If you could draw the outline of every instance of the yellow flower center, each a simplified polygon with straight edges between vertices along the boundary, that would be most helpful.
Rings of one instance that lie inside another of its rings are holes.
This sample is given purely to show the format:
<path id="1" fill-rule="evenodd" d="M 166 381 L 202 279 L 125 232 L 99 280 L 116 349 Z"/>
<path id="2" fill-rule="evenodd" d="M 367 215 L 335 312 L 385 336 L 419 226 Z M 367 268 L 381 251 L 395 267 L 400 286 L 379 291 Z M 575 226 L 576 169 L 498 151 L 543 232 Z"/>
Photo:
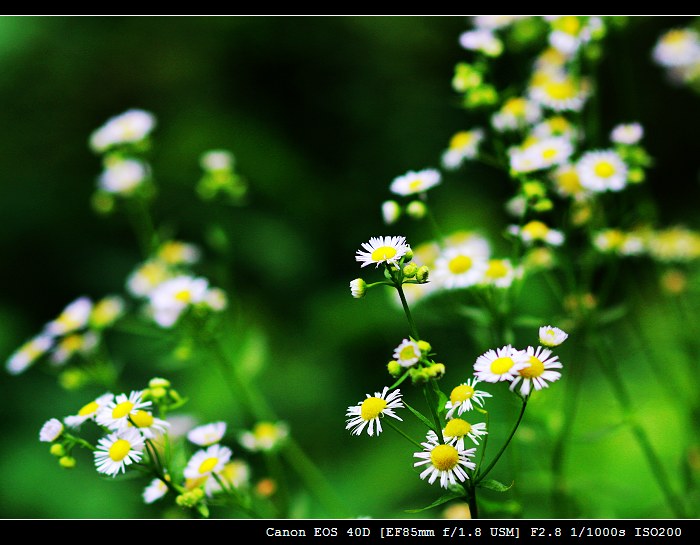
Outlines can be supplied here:
<path id="1" fill-rule="evenodd" d="M 497 260 L 490 260 L 485 275 L 490 278 L 498 279 L 499 278 L 503 278 L 507 276 L 509 271 L 505 261 L 495 259 Z"/>
<path id="2" fill-rule="evenodd" d="M 555 25 L 557 29 L 562 31 L 573 36 L 577 36 L 581 28 L 581 23 L 579 19 L 575 16 L 566 16 L 556 21 Z"/>
<path id="3" fill-rule="evenodd" d="M 399 355 L 399 359 L 404 360 L 408 360 L 417 358 L 415 347 L 412 345 L 406 345 L 400 350 Z"/>
<path id="4" fill-rule="evenodd" d="M 376 262 L 379 262 L 391 259 L 396 256 L 397 252 L 396 248 L 389 246 L 381 246 L 373 251 L 371 255 L 371 259 Z"/>
<path id="5" fill-rule="evenodd" d="M 91 317 L 91 321 L 98 326 L 102 326 L 107 325 L 114 320 L 119 312 L 119 304 L 112 300 L 104 300 L 97 303 L 93 310 Z"/>
<path id="6" fill-rule="evenodd" d="M 470 398 L 474 395 L 475 391 L 472 387 L 466 384 L 464 384 L 454 388 L 450 395 L 450 400 L 453 405 L 458 402 L 463 402 Z"/>
<path id="7" fill-rule="evenodd" d="M 552 117 L 548 122 L 550 128 L 554 134 L 560 134 L 564 133 L 568 130 L 570 126 L 568 121 L 564 117 L 560 116 Z"/>
<path id="8" fill-rule="evenodd" d="M 116 405 L 112 412 L 112 418 L 119 419 L 117 418 L 122 418 L 129 414 L 135 405 L 130 401 L 125 401 Z"/>
<path id="9" fill-rule="evenodd" d="M 119 439 L 113 443 L 109 450 L 109 456 L 114 462 L 118 462 L 123 460 L 128 454 L 131 448 L 130 444 L 127 440 L 123 439 Z"/>
<path id="10" fill-rule="evenodd" d="M 594 170 L 596 175 L 602 178 L 607 178 L 615 174 L 615 168 L 610 162 L 606 161 L 600 161 L 595 165 Z"/>
<path id="11" fill-rule="evenodd" d="M 67 351 L 72 353 L 81 348 L 83 344 L 83 340 L 82 336 L 77 334 L 73 334 L 64 338 L 60 344 L 61 348 Z"/>
<path id="12" fill-rule="evenodd" d="M 153 424 L 154 420 L 153 416 L 148 412 L 143 410 L 140 410 L 130 417 L 133 422 L 137 427 L 142 428 L 151 426 Z"/>
<path id="13" fill-rule="evenodd" d="M 456 275 L 466 273 L 472 266 L 472 260 L 469 256 L 459 255 L 449 260 L 448 267 L 451 273 Z"/>
<path id="14" fill-rule="evenodd" d="M 546 160 L 550 160 L 555 158 L 557 154 L 557 150 L 554 148 L 547 148 L 543 150 L 542 151 L 542 158 Z"/>
<path id="15" fill-rule="evenodd" d="M 540 240 L 544 239 L 547 235 L 549 229 L 543 222 L 535 220 L 530 222 L 523 227 L 522 230 L 524 234 L 528 235 L 531 239 Z"/>
<path id="16" fill-rule="evenodd" d="M 578 193 L 583 189 L 580 182 L 577 172 L 573 169 L 567 169 L 557 176 L 558 187 L 567 194 L 574 194 Z"/>
<path id="17" fill-rule="evenodd" d="M 555 81 L 551 81 L 545 85 L 545 91 L 548 96 L 555 100 L 564 100 L 571 99 L 576 97 L 576 87 L 569 81 L 563 81 L 559 82 Z"/>
<path id="18" fill-rule="evenodd" d="M 625 236 L 622 232 L 618 230 L 613 229 L 606 232 L 604 237 L 605 241 L 610 248 L 621 248 L 625 241 Z"/>
<path id="19" fill-rule="evenodd" d="M 375 397 L 369 397 L 362 403 L 361 410 L 361 416 L 363 420 L 370 420 L 378 417 L 383 411 L 387 407 L 387 402 L 383 399 Z"/>
<path id="20" fill-rule="evenodd" d="M 171 264 L 175 264 L 179 263 L 183 260 L 184 254 L 184 249 L 182 245 L 174 242 L 170 242 L 165 244 L 160 250 L 158 254 L 161 259 L 166 262 Z"/>
<path id="21" fill-rule="evenodd" d="M 430 454 L 432 465 L 440 471 L 448 471 L 453 469 L 458 464 L 459 458 L 458 451 L 451 445 L 442 444 L 433 448 Z"/>
<path id="22" fill-rule="evenodd" d="M 80 326 L 80 322 L 73 317 L 69 314 L 63 313 L 56 320 L 56 322 L 68 330 L 77 328 Z"/>
<path id="23" fill-rule="evenodd" d="M 277 427 L 274 423 L 266 422 L 259 422 L 255 427 L 254 431 L 254 435 L 259 439 L 274 439 L 277 435 Z"/>
<path id="24" fill-rule="evenodd" d="M 541 376 L 544 371 L 544 365 L 541 360 L 534 356 L 530 356 L 529 359 L 530 367 L 520 370 L 519 373 L 522 377 L 526 378 L 530 378 L 537 377 Z"/>
<path id="25" fill-rule="evenodd" d="M 409 183 L 409 189 L 412 191 L 416 191 L 420 190 L 424 183 L 423 179 L 419 178 L 417 178 Z"/>
<path id="26" fill-rule="evenodd" d="M 185 490 L 191 490 L 197 488 L 206 482 L 208 478 L 208 475 L 197 478 L 187 478 L 185 481 Z"/>
<path id="27" fill-rule="evenodd" d="M 166 275 L 165 271 L 163 267 L 155 263 L 148 263 L 139 270 L 139 274 L 144 277 L 147 282 L 151 285 L 156 285 L 165 279 Z"/>
<path id="28" fill-rule="evenodd" d="M 503 107 L 503 111 L 516 117 L 522 117 L 525 115 L 526 107 L 526 100 L 523 98 L 514 98 L 507 101 Z"/>
<path id="29" fill-rule="evenodd" d="M 472 427 L 471 424 L 464 420 L 459 418 L 454 419 L 449 421 L 446 426 L 444 430 L 444 435 L 451 437 L 464 437 L 470 432 Z"/>
<path id="30" fill-rule="evenodd" d="M 178 301 L 187 304 L 191 301 L 192 297 L 191 291 L 188 289 L 183 289 L 175 293 L 174 298 Z"/>
<path id="31" fill-rule="evenodd" d="M 467 131 L 462 131 L 457 133 L 451 138 L 449 146 L 450 150 L 457 150 L 465 148 L 469 146 L 472 142 L 474 138 L 473 134 Z"/>
<path id="32" fill-rule="evenodd" d="M 92 401 L 81 408 L 78 413 L 78 416 L 85 416 L 90 415 L 94 413 L 98 410 L 99 406 L 97 402 L 96 401 Z"/>
<path id="33" fill-rule="evenodd" d="M 205 474 L 211 472 L 215 468 L 219 461 L 217 457 L 212 457 L 204 460 L 200 465 L 198 470 L 200 474 Z"/>
<path id="34" fill-rule="evenodd" d="M 506 373 L 514 365 L 514 361 L 509 357 L 500 357 L 491 362 L 491 370 L 493 374 L 500 375 Z"/>
<path id="35" fill-rule="evenodd" d="M 669 44 L 678 44 L 683 42 L 687 40 L 688 36 L 686 32 L 682 30 L 672 30 L 667 33 L 663 38 L 663 42 Z"/>

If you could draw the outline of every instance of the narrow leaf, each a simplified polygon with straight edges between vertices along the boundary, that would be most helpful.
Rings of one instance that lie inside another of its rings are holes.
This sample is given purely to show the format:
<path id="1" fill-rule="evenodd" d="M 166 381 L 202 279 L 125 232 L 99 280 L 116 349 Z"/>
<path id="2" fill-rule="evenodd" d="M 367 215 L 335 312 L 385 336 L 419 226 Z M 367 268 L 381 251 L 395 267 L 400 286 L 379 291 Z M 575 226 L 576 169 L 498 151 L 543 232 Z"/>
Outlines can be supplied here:
<path id="1" fill-rule="evenodd" d="M 405 512 L 410 513 L 416 513 L 424 511 L 438 506 L 448 502 L 454 499 L 464 497 L 463 491 L 462 493 L 453 491 L 445 494 L 436 500 L 431 504 L 427 506 L 422 508 L 406 510 Z"/>
<path id="2" fill-rule="evenodd" d="M 479 482 L 478 487 L 487 489 L 499 492 L 504 492 L 508 490 L 513 486 L 514 482 L 513 481 L 510 485 L 506 485 L 497 481 L 493 479 L 485 479 Z"/>

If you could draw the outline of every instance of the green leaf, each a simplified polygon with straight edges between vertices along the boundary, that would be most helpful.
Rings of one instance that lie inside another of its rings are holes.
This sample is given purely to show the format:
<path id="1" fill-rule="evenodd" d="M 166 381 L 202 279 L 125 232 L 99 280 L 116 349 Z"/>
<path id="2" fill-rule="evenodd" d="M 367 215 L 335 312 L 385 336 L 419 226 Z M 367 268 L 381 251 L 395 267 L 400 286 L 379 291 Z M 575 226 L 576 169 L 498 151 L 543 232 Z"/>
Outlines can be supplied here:
<path id="1" fill-rule="evenodd" d="M 513 485 L 514 481 L 508 486 L 500 482 L 493 479 L 484 479 L 478 483 L 478 487 L 487 489 L 499 492 L 504 492 L 510 489 Z"/>
<path id="2" fill-rule="evenodd" d="M 420 420 L 430 429 L 434 431 L 434 423 L 417 410 L 413 408 L 404 400 L 404 405 Z"/>
<path id="3" fill-rule="evenodd" d="M 455 490 L 456 491 L 451 491 L 445 494 L 426 507 L 415 509 L 406 510 L 405 512 L 410 513 L 416 513 L 424 511 L 438 506 L 448 502 L 454 499 L 460 498 L 464 497 L 464 491 L 459 492 Z"/>
<path id="4" fill-rule="evenodd" d="M 599 312 L 597 316 L 598 325 L 607 325 L 612 323 L 621 319 L 626 315 L 628 310 L 625 305 L 619 305 L 604 310 Z"/>
<path id="5" fill-rule="evenodd" d="M 203 503 L 199 503 L 196 507 L 198 511 L 203 518 L 209 518 L 210 513 L 207 505 Z"/>
<path id="6" fill-rule="evenodd" d="M 514 326 L 518 327 L 527 328 L 540 328 L 543 324 L 548 323 L 548 320 L 534 316 L 523 315 L 515 318 L 513 322 Z"/>

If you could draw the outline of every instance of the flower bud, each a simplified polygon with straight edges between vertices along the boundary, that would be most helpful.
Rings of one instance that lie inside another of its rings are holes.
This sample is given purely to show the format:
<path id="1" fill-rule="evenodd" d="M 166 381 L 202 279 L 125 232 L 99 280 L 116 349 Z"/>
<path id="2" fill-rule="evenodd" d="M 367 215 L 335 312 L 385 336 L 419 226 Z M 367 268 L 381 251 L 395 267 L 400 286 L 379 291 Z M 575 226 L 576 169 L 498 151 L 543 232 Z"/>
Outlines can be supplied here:
<path id="1" fill-rule="evenodd" d="M 392 200 L 388 200 L 383 203 L 381 209 L 384 222 L 388 225 L 395 223 L 400 218 L 401 212 L 401 207 L 397 202 Z"/>
<path id="2" fill-rule="evenodd" d="M 427 283 L 429 278 L 429 268 L 426 266 L 421 266 L 418 270 L 416 274 L 416 279 L 417 279 L 419 283 Z"/>
<path id="3" fill-rule="evenodd" d="M 424 202 L 418 200 L 414 200 L 409 203 L 406 208 L 406 213 L 412 218 L 417 220 L 422 218 L 427 214 L 427 208 Z"/>
<path id="4" fill-rule="evenodd" d="M 367 285 L 365 281 L 361 278 L 357 278 L 350 282 L 351 293 L 354 298 L 361 298 L 365 296 L 366 292 Z"/>
<path id="5" fill-rule="evenodd" d="M 424 340 L 421 340 L 417 342 L 418 346 L 422 353 L 426 354 L 430 352 L 432 349 L 431 344 Z"/>
<path id="6" fill-rule="evenodd" d="M 403 272 L 404 277 L 408 278 L 412 278 L 416 275 L 418 268 L 413 262 L 410 263 L 404 267 Z"/>
<path id="7" fill-rule="evenodd" d="M 411 368 L 409 372 L 413 384 L 423 384 L 429 381 L 430 377 L 424 368 Z"/>
<path id="8" fill-rule="evenodd" d="M 159 378 L 155 377 L 150 380 L 148 384 L 150 388 L 168 388 L 172 385 L 171 384 L 169 380 L 163 378 Z"/>
<path id="9" fill-rule="evenodd" d="M 65 456 L 66 452 L 64 447 L 62 444 L 58 443 L 53 443 L 50 448 L 50 452 L 52 455 L 60 458 Z"/>
<path id="10" fill-rule="evenodd" d="M 63 467 L 67 469 L 71 469 L 75 467 L 76 463 L 76 459 L 70 456 L 64 456 L 59 459 L 59 464 Z"/>
<path id="11" fill-rule="evenodd" d="M 426 368 L 425 370 L 429 377 L 436 379 L 440 379 L 445 373 L 445 365 L 441 363 L 435 363 Z"/>
<path id="12" fill-rule="evenodd" d="M 387 365 L 387 369 L 389 373 L 392 377 L 398 377 L 401 373 L 403 369 L 402 368 L 398 361 L 394 360 L 391 360 Z"/>

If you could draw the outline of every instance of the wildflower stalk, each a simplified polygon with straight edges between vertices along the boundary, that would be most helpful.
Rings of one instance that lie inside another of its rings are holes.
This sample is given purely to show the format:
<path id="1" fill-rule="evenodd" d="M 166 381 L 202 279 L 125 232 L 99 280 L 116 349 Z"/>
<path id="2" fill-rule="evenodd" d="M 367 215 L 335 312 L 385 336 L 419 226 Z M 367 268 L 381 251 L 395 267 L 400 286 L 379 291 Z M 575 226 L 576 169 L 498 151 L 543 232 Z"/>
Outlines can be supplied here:
<path id="1" fill-rule="evenodd" d="M 604 376 L 608 379 L 614 394 L 622 408 L 631 431 L 650 467 L 652 473 L 666 500 L 668 506 L 676 518 L 686 518 L 686 512 L 684 504 L 674 491 L 661 461 L 645 431 L 634 418 L 634 410 L 630 396 L 625 387 L 620 373 L 613 358 L 608 358 L 599 343 L 592 343 Z"/>
<path id="2" fill-rule="evenodd" d="M 150 257 L 157 244 L 157 233 L 150 214 L 144 202 L 140 199 L 131 199 L 127 204 L 127 214 L 130 222 L 139 244 L 142 253 L 145 258 Z"/>
<path id="3" fill-rule="evenodd" d="M 419 334 L 406 299 L 405 295 L 400 282 L 396 282 L 395 286 L 398 292 L 402 305 L 405 314 L 408 322 L 409 326 L 410 333 L 412 338 L 416 341 L 420 340 Z"/>
<path id="4" fill-rule="evenodd" d="M 421 444 L 408 435 L 389 419 L 385 419 L 385 423 L 389 425 L 393 429 L 412 444 L 421 450 L 425 449 Z"/>

